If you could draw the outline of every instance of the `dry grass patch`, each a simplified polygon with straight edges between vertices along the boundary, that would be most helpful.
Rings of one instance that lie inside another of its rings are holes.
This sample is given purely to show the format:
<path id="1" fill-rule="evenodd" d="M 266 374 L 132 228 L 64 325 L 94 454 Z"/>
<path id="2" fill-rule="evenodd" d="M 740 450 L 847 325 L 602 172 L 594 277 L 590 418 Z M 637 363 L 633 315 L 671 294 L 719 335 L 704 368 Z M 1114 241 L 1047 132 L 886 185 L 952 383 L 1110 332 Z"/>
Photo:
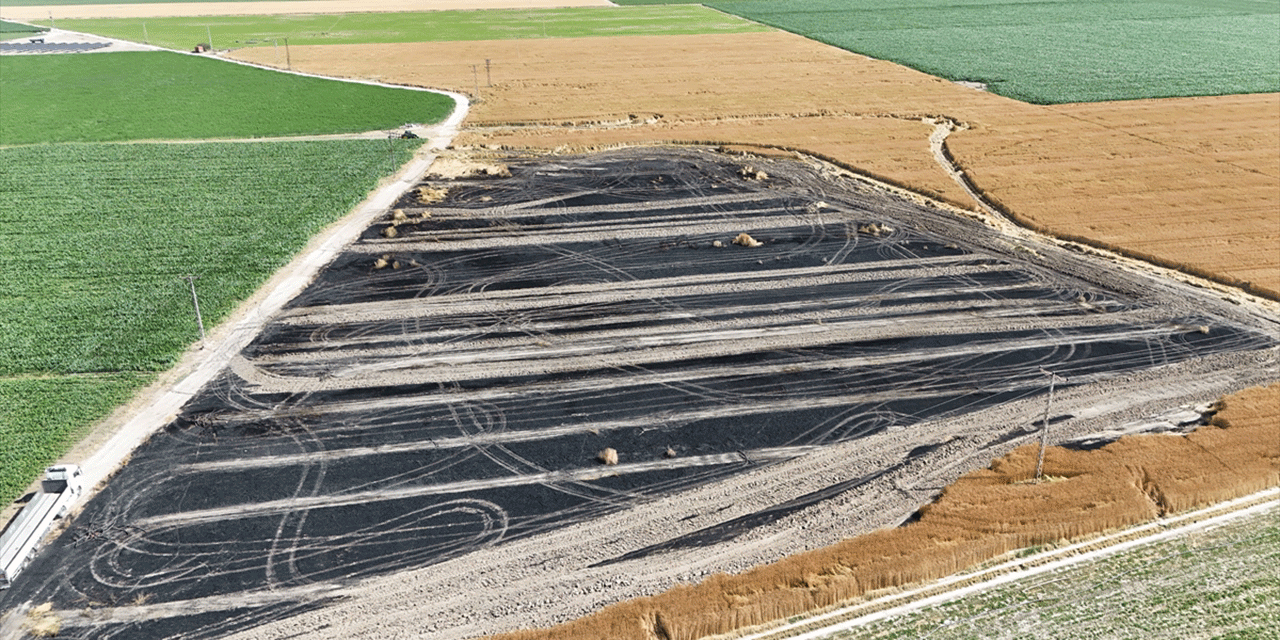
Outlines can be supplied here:
<path id="1" fill-rule="evenodd" d="M 1250 389 L 1226 398 L 1212 424 L 1185 436 L 1129 436 L 1093 452 L 1051 448 L 1045 457 L 1045 474 L 1062 478 L 1053 482 L 1033 482 L 1039 445 L 1023 446 L 991 464 L 990 468 L 967 474 L 945 490 L 936 502 L 923 508 L 917 523 L 878 531 L 735 575 L 718 574 L 699 584 L 681 586 L 654 597 L 637 599 L 611 606 L 594 615 L 547 630 L 524 631 L 496 636 L 502 640 L 564 640 L 610 638 L 618 640 L 685 640 L 726 633 L 823 608 L 879 590 L 940 578 L 1009 552 L 1028 547 L 1055 544 L 1146 521 L 1164 513 L 1185 510 L 1280 485 L 1280 385 Z"/>

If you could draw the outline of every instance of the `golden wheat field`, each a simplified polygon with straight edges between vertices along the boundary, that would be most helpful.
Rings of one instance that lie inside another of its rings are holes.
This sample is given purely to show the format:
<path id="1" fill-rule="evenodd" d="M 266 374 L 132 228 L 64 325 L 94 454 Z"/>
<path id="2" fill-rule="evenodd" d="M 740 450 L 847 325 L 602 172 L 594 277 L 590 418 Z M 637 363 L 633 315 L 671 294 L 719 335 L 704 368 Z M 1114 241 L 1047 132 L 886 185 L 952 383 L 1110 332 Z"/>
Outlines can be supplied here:
<path id="1" fill-rule="evenodd" d="M 725 35 L 666 36 L 368 45 L 293 48 L 292 65 L 304 71 L 477 93 L 466 131 L 456 144 L 543 148 L 589 148 L 605 145 L 676 141 L 771 145 L 813 153 L 893 183 L 968 208 L 974 201 L 940 166 L 928 142 L 934 127 L 923 119 L 944 118 L 957 123 L 944 145 L 983 195 L 1019 221 L 1038 230 L 1095 244 L 1247 289 L 1274 299 L 1280 295 L 1280 94 L 1048 106 L 1030 105 L 962 86 L 888 62 L 863 57 L 785 32 Z M 235 58 L 283 67 L 278 53 L 266 48 L 236 51 Z M 490 77 L 472 71 L 490 60 Z"/>

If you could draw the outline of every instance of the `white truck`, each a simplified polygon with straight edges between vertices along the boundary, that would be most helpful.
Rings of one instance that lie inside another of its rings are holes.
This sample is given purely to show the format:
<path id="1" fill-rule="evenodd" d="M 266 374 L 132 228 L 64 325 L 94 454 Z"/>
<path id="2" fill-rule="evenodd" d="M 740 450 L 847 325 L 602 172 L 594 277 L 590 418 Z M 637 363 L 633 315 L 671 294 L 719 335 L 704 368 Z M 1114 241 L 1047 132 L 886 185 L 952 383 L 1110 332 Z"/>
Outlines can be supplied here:
<path id="1" fill-rule="evenodd" d="M 82 492 L 81 471 L 77 465 L 65 464 L 48 467 L 40 490 L 19 513 L 0 536 L 0 589 L 8 588 L 17 575 L 22 571 L 55 521 L 64 515 Z"/>

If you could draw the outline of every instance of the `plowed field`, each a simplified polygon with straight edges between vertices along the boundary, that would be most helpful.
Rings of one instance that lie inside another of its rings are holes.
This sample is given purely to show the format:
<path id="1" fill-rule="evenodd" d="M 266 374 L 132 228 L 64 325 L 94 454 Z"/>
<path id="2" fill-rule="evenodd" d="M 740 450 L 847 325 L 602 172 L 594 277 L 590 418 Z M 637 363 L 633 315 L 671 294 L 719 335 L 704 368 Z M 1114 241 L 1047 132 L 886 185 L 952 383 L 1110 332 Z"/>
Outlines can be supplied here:
<path id="1" fill-rule="evenodd" d="M 1252 290 L 1274 297 L 1280 294 L 1280 137 L 1280 94 L 1043 107 L 1025 104 L 958 85 L 890 63 L 869 59 L 784 32 L 731 35 L 533 40 L 292 48 L 292 66 L 305 71 L 451 89 L 479 95 L 461 144 L 553 148 L 653 141 L 704 141 L 775 145 L 817 153 L 887 180 L 966 207 L 976 204 L 939 165 L 928 143 L 933 127 L 921 118 L 941 115 L 961 125 L 945 144 L 984 195 L 1024 222 L 1043 230 L 1128 250 L 1131 254 L 1232 283 L 1252 283 Z M 233 54 L 246 60 L 282 66 L 278 52 L 262 48 Z M 483 70 L 490 60 L 492 87 Z"/>

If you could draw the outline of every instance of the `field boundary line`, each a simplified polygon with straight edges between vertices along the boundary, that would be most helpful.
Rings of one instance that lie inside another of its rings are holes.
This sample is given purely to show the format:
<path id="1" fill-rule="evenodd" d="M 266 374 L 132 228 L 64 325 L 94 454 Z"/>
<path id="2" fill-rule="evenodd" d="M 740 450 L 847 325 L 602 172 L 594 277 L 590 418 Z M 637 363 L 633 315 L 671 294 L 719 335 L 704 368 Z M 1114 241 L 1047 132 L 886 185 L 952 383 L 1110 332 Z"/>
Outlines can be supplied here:
<path id="1" fill-rule="evenodd" d="M 719 638 L 737 638 L 743 640 L 818 640 L 835 633 L 956 599 L 1040 574 L 1065 568 L 1078 563 L 1098 559 L 1136 547 L 1165 540 L 1203 529 L 1215 527 L 1235 519 L 1280 508 L 1280 487 L 1273 487 L 1256 493 L 1174 516 L 1162 517 L 1148 523 L 1024 557 L 1006 561 L 994 566 L 954 575 L 913 589 L 853 604 L 810 618 L 749 634 L 715 636 Z"/>

